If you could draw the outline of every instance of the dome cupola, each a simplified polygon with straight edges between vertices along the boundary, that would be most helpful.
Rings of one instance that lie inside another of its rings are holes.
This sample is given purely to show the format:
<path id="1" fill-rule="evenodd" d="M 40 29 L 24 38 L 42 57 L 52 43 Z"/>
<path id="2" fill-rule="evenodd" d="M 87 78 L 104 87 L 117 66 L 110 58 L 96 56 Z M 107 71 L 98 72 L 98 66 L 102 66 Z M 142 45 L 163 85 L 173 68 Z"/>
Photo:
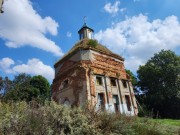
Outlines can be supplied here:
<path id="1" fill-rule="evenodd" d="M 80 41 L 81 40 L 86 38 L 91 39 L 93 39 L 93 35 L 94 31 L 93 29 L 87 26 L 86 22 L 84 22 L 84 24 L 78 32 L 79 36 Z"/>

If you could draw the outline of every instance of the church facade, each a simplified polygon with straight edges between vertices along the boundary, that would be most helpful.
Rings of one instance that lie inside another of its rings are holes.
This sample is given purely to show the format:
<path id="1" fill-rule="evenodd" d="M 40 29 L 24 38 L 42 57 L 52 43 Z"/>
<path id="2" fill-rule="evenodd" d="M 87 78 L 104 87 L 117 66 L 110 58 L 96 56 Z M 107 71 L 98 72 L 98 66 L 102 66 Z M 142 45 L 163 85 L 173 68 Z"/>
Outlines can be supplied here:
<path id="1" fill-rule="evenodd" d="M 130 76 L 126 73 L 124 65 L 124 58 L 112 52 L 104 46 L 100 44 L 95 40 L 93 40 L 93 34 L 94 30 L 88 27 L 85 22 L 81 29 L 78 31 L 79 35 L 80 41 L 75 44 L 74 47 L 57 62 L 56 62 L 54 66 L 55 70 L 55 77 L 53 81 L 52 90 L 52 99 L 60 104 L 63 104 L 73 106 L 80 106 L 88 103 L 89 105 L 98 109 L 106 110 L 110 112 L 118 112 L 123 113 L 129 115 L 137 115 L 138 111 L 136 101 Z"/>

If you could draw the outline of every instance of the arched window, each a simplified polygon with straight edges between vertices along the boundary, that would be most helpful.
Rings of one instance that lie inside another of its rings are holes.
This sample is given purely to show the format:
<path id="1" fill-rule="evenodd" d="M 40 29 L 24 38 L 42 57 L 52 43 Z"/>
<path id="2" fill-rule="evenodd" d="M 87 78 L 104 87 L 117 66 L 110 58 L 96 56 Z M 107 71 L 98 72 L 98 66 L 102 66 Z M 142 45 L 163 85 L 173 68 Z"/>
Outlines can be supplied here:
<path id="1" fill-rule="evenodd" d="M 71 105 L 69 100 L 67 99 L 69 98 L 65 98 L 64 103 L 63 101 L 63 105 L 68 106 L 70 106 Z"/>
<path id="2" fill-rule="evenodd" d="M 67 79 L 63 81 L 60 85 L 59 90 L 61 90 L 69 87 L 69 80 Z"/>
<path id="3" fill-rule="evenodd" d="M 69 80 L 67 78 L 63 83 L 63 88 L 67 88 L 69 84 Z"/>

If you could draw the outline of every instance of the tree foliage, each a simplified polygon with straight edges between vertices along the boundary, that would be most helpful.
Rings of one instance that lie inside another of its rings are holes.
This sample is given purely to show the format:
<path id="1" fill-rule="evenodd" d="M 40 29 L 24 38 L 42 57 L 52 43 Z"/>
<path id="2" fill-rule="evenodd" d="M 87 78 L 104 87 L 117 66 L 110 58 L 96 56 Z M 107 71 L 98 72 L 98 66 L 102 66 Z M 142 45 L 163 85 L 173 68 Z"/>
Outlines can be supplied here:
<path id="1" fill-rule="evenodd" d="M 24 100 L 28 102 L 34 99 L 41 100 L 39 101 L 44 101 L 45 99 L 49 99 L 50 93 L 50 86 L 48 80 L 41 76 L 36 76 L 32 77 L 29 75 L 23 73 L 14 77 L 13 81 L 10 82 L 12 83 L 7 83 L 10 85 L 5 85 L 8 81 L 6 78 L 2 81 L 4 85 L 2 86 L 1 79 L 0 81 L 0 85 L 2 88 L 0 89 L 6 89 L 8 86 L 8 90 L 4 90 L 4 95 L 3 99 L 6 101 L 9 100 L 20 101 Z"/>
<path id="2" fill-rule="evenodd" d="M 11 89 L 12 85 L 12 81 L 8 79 L 10 78 L 6 77 L 3 79 L 1 76 L 0 78 L 0 93 L 2 96 L 5 92 L 6 93 Z"/>
<path id="3" fill-rule="evenodd" d="M 152 109 L 155 114 L 159 114 L 161 117 L 172 118 L 180 118 L 180 66 L 180 57 L 178 56 L 173 52 L 169 50 L 165 51 L 166 50 L 162 50 L 162 51 L 156 54 L 149 60 L 147 62 L 144 66 L 140 66 L 140 67 L 137 72 L 139 80 L 139 85 L 142 91 L 146 92 L 146 94 L 141 96 L 144 96 L 143 101 L 142 101 L 150 111 Z"/>
<path id="4" fill-rule="evenodd" d="M 137 86 L 138 80 L 137 82 L 137 78 L 131 71 L 126 69 L 126 73 L 131 77 L 132 83 L 133 86 Z"/>
<path id="5" fill-rule="evenodd" d="M 35 88 L 37 88 L 39 90 L 40 96 L 44 101 L 45 99 L 50 97 L 50 85 L 46 78 L 42 77 L 44 76 L 39 75 L 37 76 L 32 77 L 31 82 L 30 80 L 30 85 L 34 87 Z"/>
<path id="6" fill-rule="evenodd" d="M 137 85 L 138 83 L 137 78 L 131 71 L 126 69 L 126 73 L 130 76 L 133 87 L 133 89 L 136 95 L 139 93 L 138 88 L 137 90 Z"/>

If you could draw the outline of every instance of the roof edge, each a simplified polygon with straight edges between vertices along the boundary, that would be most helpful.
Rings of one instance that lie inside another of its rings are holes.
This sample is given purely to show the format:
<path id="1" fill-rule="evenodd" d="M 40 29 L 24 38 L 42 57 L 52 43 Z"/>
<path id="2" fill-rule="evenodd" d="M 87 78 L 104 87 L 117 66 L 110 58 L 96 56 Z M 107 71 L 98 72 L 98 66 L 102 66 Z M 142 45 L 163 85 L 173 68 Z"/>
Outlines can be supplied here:
<path id="1" fill-rule="evenodd" d="M 84 48 L 81 46 L 76 48 L 76 46 L 78 46 L 80 44 L 86 43 L 86 40 L 88 39 L 83 39 L 81 40 L 75 44 L 71 50 L 69 51 L 72 51 L 68 53 L 68 52 L 60 59 L 54 64 L 54 67 L 58 66 L 56 65 L 58 64 L 69 58 L 78 51 L 81 50 L 92 50 L 98 52 L 100 52 L 102 54 L 113 57 L 114 58 L 116 58 L 120 60 L 124 61 L 124 58 L 117 54 L 112 52 L 108 49 L 111 53 L 111 54 L 108 53 L 104 51 L 94 48 L 90 46 Z M 105 46 L 98 43 L 99 45 L 105 47 L 107 49 Z"/>

